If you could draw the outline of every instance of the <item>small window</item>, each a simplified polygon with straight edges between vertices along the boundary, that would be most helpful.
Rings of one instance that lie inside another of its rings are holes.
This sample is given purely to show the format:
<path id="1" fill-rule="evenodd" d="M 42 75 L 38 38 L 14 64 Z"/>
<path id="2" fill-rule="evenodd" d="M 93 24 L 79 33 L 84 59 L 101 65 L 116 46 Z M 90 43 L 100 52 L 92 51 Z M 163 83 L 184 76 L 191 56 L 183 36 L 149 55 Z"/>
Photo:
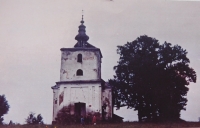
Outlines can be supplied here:
<path id="1" fill-rule="evenodd" d="M 77 58 L 77 62 L 82 62 L 82 54 L 78 54 Z"/>
<path id="2" fill-rule="evenodd" d="M 76 73 L 77 76 L 83 76 L 83 71 L 80 69 L 78 69 Z"/>

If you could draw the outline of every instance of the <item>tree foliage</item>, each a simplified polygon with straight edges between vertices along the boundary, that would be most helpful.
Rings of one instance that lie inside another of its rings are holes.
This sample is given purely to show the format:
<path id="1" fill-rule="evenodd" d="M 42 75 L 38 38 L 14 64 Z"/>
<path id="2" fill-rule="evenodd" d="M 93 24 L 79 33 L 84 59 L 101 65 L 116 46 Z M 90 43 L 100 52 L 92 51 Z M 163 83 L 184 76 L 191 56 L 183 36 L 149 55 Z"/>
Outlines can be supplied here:
<path id="1" fill-rule="evenodd" d="M 71 124 L 75 124 L 80 122 L 80 117 L 73 115 L 70 114 L 70 107 L 68 106 L 63 107 L 59 112 L 58 112 L 56 120 L 56 123 L 63 125 Z"/>
<path id="2" fill-rule="evenodd" d="M 6 113 L 8 112 L 10 107 L 7 100 L 6 99 L 5 95 L 0 95 L 0 125 L 4 124 L 3 123 L 3 119 L 4 121 L 3 116 L 4 114 L 8 114 Z"/>
<path id="3" fill-rule="evenodd" d="M 42 118 L 41 114 L 39 114 L 36 116 L 35 117 L 35 113 L 31 112 L 27 118 L 25 120 L 27 124 L 34 124 L 32 125 L 37 124 L 43 124 L 43 116 Z"/>
<path id="4" fill-rule="evenodd" d="M 110 84 L 113 85 L 113 91 L 114 102 L 115 106 L 119 107 L 124 106 L 128 106 L 128 108 L 133 108 L 138 111 L 138 117 L 139 121 L 161 121 L 178 120 L 180 116 L 180 111 L 185 109 L 187 101 L 186 95 L 189 90 L 187 86 L 191 82 L 196 82 L 196 73 L 189 65 L 190 62 L 186 55 L 187 55 L 187 51 L 182 48 L 178 45 L 172 46 L 170 43 L 164 42 L 164 44 L 159 44 L 158 40 L 145 35 L 138 37 L 135 41 L 129 42 L 122 46 L 118 46 L 117 52 L 120 56 L 118 63 L 118 65 L 114 67 L 116 74 L 113 79 L 109 80 Z"/>

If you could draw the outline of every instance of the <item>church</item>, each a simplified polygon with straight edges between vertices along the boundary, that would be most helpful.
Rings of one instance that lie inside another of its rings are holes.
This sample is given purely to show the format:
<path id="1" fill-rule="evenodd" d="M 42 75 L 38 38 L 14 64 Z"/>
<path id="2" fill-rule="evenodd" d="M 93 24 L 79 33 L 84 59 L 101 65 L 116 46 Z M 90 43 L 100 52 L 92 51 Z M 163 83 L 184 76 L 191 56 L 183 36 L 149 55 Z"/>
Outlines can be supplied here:
<path id="1" fill-rule="evenodd" d="M 99 120 L 107 120 L 112 118 L 113 114 L 112 93 L 112 89 L 110 85 L 101 78 L 101 72 L 102 54 L 100 49 L 87 42 L 89 39 L 89 35 L 87 37 L 83 17 L 82 15 L 81 25 L 79 26 L 78 35 L 75 36 L 76 43 L 73 48 L 60 48 L 61 54 L 60 80 L 60 81 L 56 82 L 56 85 L 52 87 L 53 91 L 53 121 L 51 122 L 56 122 L 58 113 L 65 107 L 67 107 L 69 111 L 70 115 L 81 116 L 85 117 L 89 115 L 91 116 L 95 115 Z"/>

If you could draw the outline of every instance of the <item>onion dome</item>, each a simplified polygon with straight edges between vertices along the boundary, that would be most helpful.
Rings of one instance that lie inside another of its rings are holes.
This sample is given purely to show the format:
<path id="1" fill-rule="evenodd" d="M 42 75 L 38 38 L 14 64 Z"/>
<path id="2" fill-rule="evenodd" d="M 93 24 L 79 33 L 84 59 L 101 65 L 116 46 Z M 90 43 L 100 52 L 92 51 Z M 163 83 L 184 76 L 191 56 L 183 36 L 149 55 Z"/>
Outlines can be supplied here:
<path id="1" fill-rule="evenodd" d="M 80 23 L 82 24 L 79 26 L 79 28 L 78 32 L 79 32 L 77 36 L 76 34 L 75 40 L 79 41 L 77 42 L 79 45 L 79 47 L 84 47 L 85 43 L 87 43 L 88 39 L 89 41 L 89 36 L 86 35 L 86 29 L 85 31 L 86 26 L 82 23 L 84 23 L 83 19 L 83 15 L 82 14 L 82 19 Z"/>

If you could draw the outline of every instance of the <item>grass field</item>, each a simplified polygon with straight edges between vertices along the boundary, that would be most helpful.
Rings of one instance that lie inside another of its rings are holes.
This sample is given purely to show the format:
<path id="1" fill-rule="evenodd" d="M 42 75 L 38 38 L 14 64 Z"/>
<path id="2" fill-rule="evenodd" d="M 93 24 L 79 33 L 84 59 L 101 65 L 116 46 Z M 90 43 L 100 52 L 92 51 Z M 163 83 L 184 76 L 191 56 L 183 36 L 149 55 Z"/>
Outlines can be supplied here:
<path id="1" fill-rule="evenodd" d="M 86 126 L 78 125 L 68 125 L 62 126 L 54 125 L 16 125 L 10 126 L 8 125 L 0 126 L 0 128 L 83 128 L 81 127 L 88 128 L 200 128 L 200 122 L 193 122 L 177 123 L 145 123 L 129 122 L 124 122 L 126 123 L 106 124 L 98 124 L 94 126 L 95 125 L 84 125 Z"/>

